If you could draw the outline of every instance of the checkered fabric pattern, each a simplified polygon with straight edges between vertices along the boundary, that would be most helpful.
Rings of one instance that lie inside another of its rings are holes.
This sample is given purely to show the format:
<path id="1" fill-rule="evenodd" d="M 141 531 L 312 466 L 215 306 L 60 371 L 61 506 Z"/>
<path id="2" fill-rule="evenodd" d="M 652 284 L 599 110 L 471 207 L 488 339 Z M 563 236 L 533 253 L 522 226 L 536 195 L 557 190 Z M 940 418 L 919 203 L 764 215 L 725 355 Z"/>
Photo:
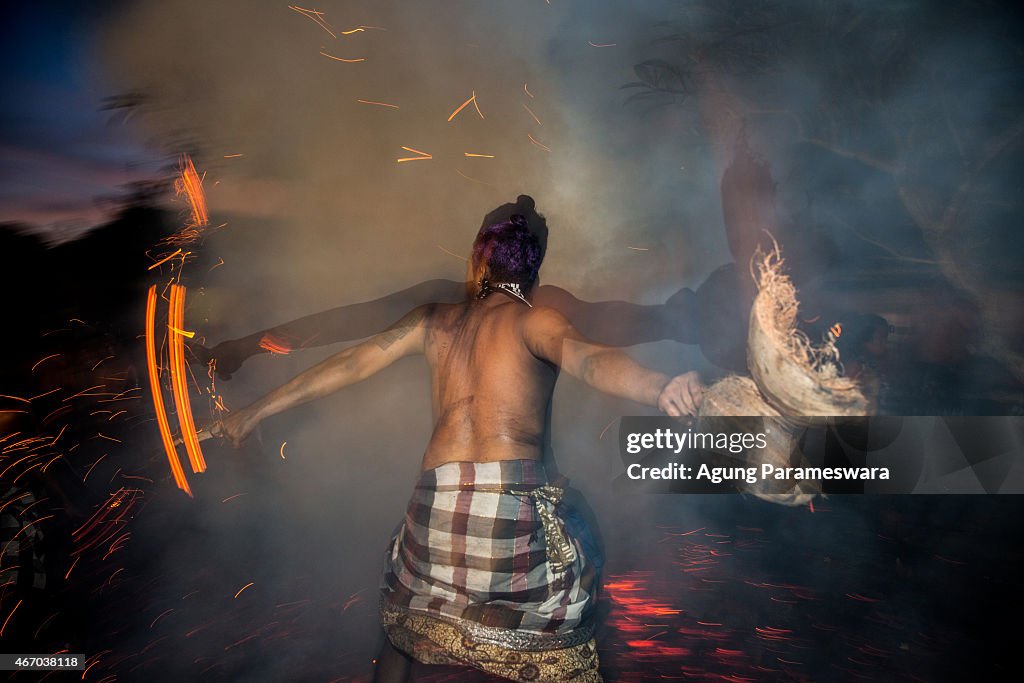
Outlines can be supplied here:
<path id="1" fill-rule="evenodd" d="M 569 538 L 576 551 L 574 560 L 557 572 L 548 561 L 546 538 L 536 505 L 547 505 L 557 516 L 564 511 L 561 506 L 522 493 L 548 484 L 542 463 L 528 459 L 482 463 L 452 462 L 421 473 L 403 522 L 390 543 L 381 588 L 382 604 L 408 612 L 436 617 L 463 628 L 468 637 L 478 634 L 514 632 L 515 637 L 501 639 L 508 647 L 528 649 L 563 647 L 591 637 L 591 618 L 596 601 L 597 574 L 578 539 Z"/>

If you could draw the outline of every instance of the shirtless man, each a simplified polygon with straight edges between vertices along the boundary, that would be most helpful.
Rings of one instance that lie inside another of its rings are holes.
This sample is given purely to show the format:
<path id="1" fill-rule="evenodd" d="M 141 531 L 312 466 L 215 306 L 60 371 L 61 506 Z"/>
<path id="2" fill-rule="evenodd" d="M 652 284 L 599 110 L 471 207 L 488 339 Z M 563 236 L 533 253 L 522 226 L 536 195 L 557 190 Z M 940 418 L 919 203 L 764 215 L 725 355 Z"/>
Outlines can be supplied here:
<path id="1" fill-rule="evenodd" d="M 215 360 L 215 370 L 221 379 L 229 380 L 248 358 L 264 353 L 284 353 L 341 342 L 360 340 L 379 332 L 417 305 L 432 303 L 461 303 L 465 298 L 467 282 L 439 279 L 431 279 L 371 301 L 344 305 L 300 318 L 238 338 L 223 341 L 212 348 L 190 343 L 192 360 L 204 366 Z M 547 284 L 535 288 L 531 296 L 532 304 L 553 308 L 567 317 L 574 326 L 590 339 L 613 346 L 625 346 L 671 339 L 686 344 L 698 344 L 697 300 L 693 291 L 683 287 L 662 305 L 644 305 L 623 301 L 585 302 L 559 286 Z M 537 211 L 533 197 L 519 194 L 515 202 L 498 206 L 484 217 L 481 229 L 506 221 L 514 214 L 524 215 L 531 232 L 538 236 L 542 258 L 547 245 L 548 231 L 546 219 Z"/>
<path id="2" fill-rule="evenodd" d="M 587 341 L 559 312 L 529 302 L 541 261 L 540 245 L 519 216 L 479 231 L 468 266 L 468 282 L 475 283 L 464 303 L 420 305 L 385 331 L 320 363 L 246 408 L 230 414 L 212 430 L 238 446 L 262 419 L 365 379 L 405 356 L 423 353 L 430 367 L 434 430 L 422 460 L 421 473 L 402 526 L 389 545 L 381 591 L 381 615 L 388 638 L 378 659 L 376 681 L 404 681 L 411 670 L 411 660 L 471 666 L 516 681 L 600 681 L 593 635 L 594 597 L 598 578 L 578 536 L 566 531 L 562 489 L 547 480 L 542 461 L 546 416 L 560 369 L 601 391 L 655 407 L 672 416 L 695 413 L 701 399 L 700 379 L 692 372 L 673 378 L 640 366 L 621 351 Z"/>

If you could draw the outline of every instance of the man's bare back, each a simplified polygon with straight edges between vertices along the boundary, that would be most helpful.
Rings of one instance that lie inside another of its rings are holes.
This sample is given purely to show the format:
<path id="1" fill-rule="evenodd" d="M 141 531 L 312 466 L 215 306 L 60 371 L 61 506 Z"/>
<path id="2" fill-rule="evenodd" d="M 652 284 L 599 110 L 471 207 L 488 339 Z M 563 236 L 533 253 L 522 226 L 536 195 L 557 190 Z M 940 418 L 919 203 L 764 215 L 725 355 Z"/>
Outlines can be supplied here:
<path id="1" fill-rule="evenodd" d="M 541 458 L 547 410 L 558 371 L 556 365 L 532 355 L 523 337 L 527 319 L 535 310 L 504 296 L 493 296 L 487 299 L 433 307 L 426 322 L 425 356 L 431 369 L 431 390 L 434 430 L 424 455 L 422 466 L 424 470 L 452 461 L 483 462 L 501 460 Z"/>

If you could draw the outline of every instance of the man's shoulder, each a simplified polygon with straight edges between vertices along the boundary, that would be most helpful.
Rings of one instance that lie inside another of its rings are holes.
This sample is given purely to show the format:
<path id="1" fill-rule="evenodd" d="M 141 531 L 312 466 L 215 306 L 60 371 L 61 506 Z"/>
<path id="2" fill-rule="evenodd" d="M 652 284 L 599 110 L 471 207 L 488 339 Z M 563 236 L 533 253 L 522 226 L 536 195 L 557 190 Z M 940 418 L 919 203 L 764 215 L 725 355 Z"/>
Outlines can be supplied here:
<path id="1" fill-rule="evenodd" d="M 535 307 L 544 306 L 558 308 L 566 302 L 575 298 L 572 294 L 565 289 L 556 285 L 546 284 L 539 285 L 533 290 L 532 300 Z"/>
<path id="2" fill-rule="evenodd" d="M 463 313 L 468 304 L 464 301 L 457 303 L 435 303 L 425 304 L 420 307 L 422 317 L 428 326 L 434 326 L 438 324 L 443 324 L 452 320 Z"/>
<path id="3" fill-rule="evenodd" d="M 523 332 L 528 338 L 531 334 L 548 333 L 564 329 L 569 323 L 566 317 L 555 308 L 549 306 L 536 304 L 532 307 L 524 311 L 521 318 L 523 325 Z"/>
<path id="4" fill-rule="evenodd" d="M 467 304 L 464 302 L 452 303 L 443 303 L 437 302 L 423 305 L 427 315 L 434 316 L 441 316 L 450 314 L 459 311 L 464 310 Z"/>

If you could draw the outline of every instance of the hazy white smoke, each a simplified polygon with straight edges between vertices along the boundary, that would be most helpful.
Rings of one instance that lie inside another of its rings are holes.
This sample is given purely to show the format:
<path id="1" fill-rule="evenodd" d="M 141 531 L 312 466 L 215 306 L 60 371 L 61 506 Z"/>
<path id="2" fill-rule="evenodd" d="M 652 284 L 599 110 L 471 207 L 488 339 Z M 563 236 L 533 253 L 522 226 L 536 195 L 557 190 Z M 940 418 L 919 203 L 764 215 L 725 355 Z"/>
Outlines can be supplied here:
<path id="1" fill-rule="evenodd" d="M 631 67 L 643 57 L 652 14 L 585 3 L 443 3 L 328 2 L 316 6 L 335 35 L 283 3 L 185 1 L 171 4 L 154 0 L 135 4 L 113 17 L 95 43 L 109 69 L 112 92 L 141 91 L 148 102 L 132 120 L 147 138 L 170 153 L 189 152 L 204 172 L 212 224 L 229 223 L 206 243 L 207 264 L 193 265 L 190 316 L 214 342 L 319 310 L 382 295 L 429 278 L 462 278 L 465 264 L 438 247 L 465 255 L 484 213 L 524 192 L 533 195 L 552 232 L 542 280 L 570 288 L 583 298 L 661 299 L 727 260 L 716 188 L 719 171 L 673 140 L 673 116 L 645 117 L 624 106 L 620 85 L 634 78 Z M 281 501 L 288 534 L 270 531 L 279 550 L 282 588 L 297 576 L 286 560 L 290 544 L 318 542 L 339 550 L 324 552 L 339 594 L 372 589 L 387 534 L 399 518 L 431 428 L 426 371 L 422 361 L 412 359 L 351 390 L 270 421 L 263 427 L 262 457 L 277 459 L 280 442 L 288 440 L 288 458 L 271 490 L 242 474 L 225 496 L 242 490 Z M 614 428 L 600 441 L 602 427 L 631 408 L 568 384 L 556 396 L 555 443 L 563 469 L 600 499 L 617 470 Z M 232 405 L 243 405 L 330 351 L 252 359 L 230 384 L 220 386 Z M 215 513 L 208 516 L 211 542 L 235 535 L 237 522 Z M 396 158 L 416 156 L 403 146 L 431 154 L 431 160 L 396 163 Z M 648 350 L 651 361 L 679 353 L 669 345 Z M 449 123 L 450 114 L 474 93 L 483 118 L 470 103 Z M 683 359 L 671 358 L 662 369 L 683 369 Z M 219 256 L 225 265 L 205 273 Z"/>

